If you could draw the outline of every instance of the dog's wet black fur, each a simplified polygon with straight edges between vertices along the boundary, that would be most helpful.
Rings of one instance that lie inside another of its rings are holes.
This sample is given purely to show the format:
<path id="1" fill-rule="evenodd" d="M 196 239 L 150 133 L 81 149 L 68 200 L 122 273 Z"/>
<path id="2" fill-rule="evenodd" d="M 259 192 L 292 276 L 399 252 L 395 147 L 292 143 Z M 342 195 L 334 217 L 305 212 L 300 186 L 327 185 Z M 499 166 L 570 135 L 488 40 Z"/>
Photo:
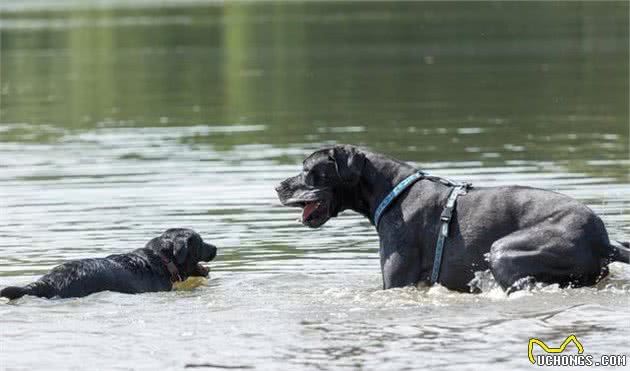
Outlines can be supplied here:
<path id="1" fill-rule="evenodd" d="M 133 294 L 147 292 L 170 291 L 175 280 L 184 280 L 191 276 L 208 276 L 208 269 L 198 263 L 211 261 L 216 255 L 216 247 L 204 242 L 199 234 L 189 229 L 176 228 L 167 230 L 160 236 L 149 241 L 145 247 L 125 254 L 110 255 L 104 258 L 95 258 L 70 261 L 56 267 L 38 280 L 23 287 L 7 287 L 0 291 L 0 296 L 15 299 L 27 295 L 51 298 L 81 297 L 101 291 L 112 291 Z"/>
<path id="2" fill-rule="evenodd" d="M 563 286 L 579 286 L 592 285 L 607 274 L 607 265 L 614 261 L 630 263 L 630 244 L 610 241 L 603 222 L 593 211 L 572 198 L 555 192 L 523 186 L 503 186 L 499 187 L 475 187 L 459 197 L 445 244 L 439 283 L 450 289 L 468 291 L 475 272 L 490 269 L 498 283 L 509 292 L 527 287 L 534 282 L 557 283 Z M 389 192 L 402 180 L 417 171 L 414 167 L 384 155 L 347 145 L 323 149 L 315 152 L 305 159 L 302 173 L 285 180 L 276 188 L 280 201 L 286 206 L 303 208 L 302 223 L 313 228 L 319 227 L 343 210 L 351 209 L 365 216 L 373 223 L 374 211 Z M 451 187 L 429 179 L 421 179 L 399 196 L 382 216 L 377 229 L 380 240 L 380 254 L 384 288 L 402 287 L 429 280 L 440 226 L 440 216 L 449 194 Z"/>

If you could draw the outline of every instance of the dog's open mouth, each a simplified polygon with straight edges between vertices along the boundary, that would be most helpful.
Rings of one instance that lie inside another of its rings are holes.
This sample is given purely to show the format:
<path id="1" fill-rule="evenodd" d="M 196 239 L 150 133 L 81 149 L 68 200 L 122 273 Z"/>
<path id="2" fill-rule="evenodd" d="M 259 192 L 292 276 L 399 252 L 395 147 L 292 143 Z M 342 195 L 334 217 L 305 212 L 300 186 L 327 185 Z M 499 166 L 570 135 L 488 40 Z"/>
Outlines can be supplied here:
<path id="1" fill-rule="evenodd" d="M 209 268 L 208 268 L 204 266 L 200 264 L 202 263 L 198 263 L 196 267 L 196 272 L 198 276 L 207 277 L 208 277 L 209 273 Z"/>
<path id="2" fill-rule="evenodd" d="M 302 209 L 303 207 L 302 214 L 302 221 L 306 221 L 309 220 L 312 215 L 319 209 L 322 202 L 320 201 L 316 201 L 314 202 L 308 202 L 303 204 Z"/>
<path id="3" fill-rule="evenodd" d="M 301 221 L 305 222 L 317 217 L 320 211 L 324 209 L 324 201 L 320 200 L 316 200 L 312 201 L 299 201 L 287 203 L 288 206 L 298 207 L 302 208 L 302 214 Z"/>
<path id="4" fill-rule="evenodd" d="M 298 207 L 302 209 L 302 213 L 300 222 L 310 227 L 315 228 L 320 226 L 328 220 L 329 214 L 330 202 L 325 199 L 326 198 L 301 200 L 299 199 L 293 198 L 283 202 L 283 205 L 291 207 Z"/>

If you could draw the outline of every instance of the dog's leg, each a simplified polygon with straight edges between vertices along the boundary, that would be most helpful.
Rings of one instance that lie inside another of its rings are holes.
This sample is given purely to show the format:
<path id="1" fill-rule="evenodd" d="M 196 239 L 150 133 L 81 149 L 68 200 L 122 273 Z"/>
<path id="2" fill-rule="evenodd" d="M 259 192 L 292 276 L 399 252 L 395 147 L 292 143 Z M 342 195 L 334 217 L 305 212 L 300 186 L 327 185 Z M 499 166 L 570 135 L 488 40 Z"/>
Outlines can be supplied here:
<path id="1" fill-rule="evenodd" d="M 582 241 L 566 238 L 560 228 L 534 226 L 534 227 L 514 232 L 494 242 L 491 247 L 489 258 L 491 270 L 496 280 L 508 293 L 529 287 L 534 282 L 557 283 L 564 287 L 570 285 L 578 286 L 591 285 L 595 283 L 607 273 L 604 261 L 598 256 L 596 247 L 589 245 L 588 241 Z"/>
<path id="2" fill-rule="evenodd" d="M 419 249 L 414 249 L 408 248 L 401 251 L 397 249 L 388 248 L 381 241 L 380 257 L 383 281 L 383 288 L 386 289 L 414 285 L 419 281 L 421 272 L 420 262 Z"/>

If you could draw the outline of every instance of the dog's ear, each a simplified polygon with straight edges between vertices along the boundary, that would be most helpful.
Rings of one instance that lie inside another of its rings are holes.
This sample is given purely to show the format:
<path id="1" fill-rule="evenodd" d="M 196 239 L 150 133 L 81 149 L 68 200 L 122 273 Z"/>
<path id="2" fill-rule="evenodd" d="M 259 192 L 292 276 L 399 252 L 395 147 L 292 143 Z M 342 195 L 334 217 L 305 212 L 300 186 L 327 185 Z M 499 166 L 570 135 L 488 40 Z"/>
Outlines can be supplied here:
<path id="1" fill-rule="evenodd" d="M 330 156 L 331 160 L 335 162 L 337 171 L 338 174 L 343 183 L 350 185 L 356 185 L 358 182 L 365 163 L 365 155 L 359 151 L 355 147 L 349 146 L 336 146 L 331 151 Z"/>
<path id="2" fill-rule="evenodd" d="M 188 253 L 188 239 L 176 239 L 173 243 L 173 254 L 175 261 L 179 264 L 183 264 L 185 261 L 187 257 Z"/>

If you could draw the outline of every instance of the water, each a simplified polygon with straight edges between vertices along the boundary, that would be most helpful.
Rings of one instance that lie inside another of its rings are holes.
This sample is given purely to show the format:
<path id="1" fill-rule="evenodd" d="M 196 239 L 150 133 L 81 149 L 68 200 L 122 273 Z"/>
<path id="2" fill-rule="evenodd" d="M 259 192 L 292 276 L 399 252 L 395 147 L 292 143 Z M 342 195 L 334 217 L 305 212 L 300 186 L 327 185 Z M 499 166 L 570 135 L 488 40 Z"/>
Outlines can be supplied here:
<path id="1" fill-rule="evenodd" d="M 628 76 L 628 3 L 310 3 L 222 4 L 199 1 L 161 2 L 150 1 L 87 5 L 82 1 L 4 1 L 0 6 L 0 287 L 29 282 L 64 260 L 122 252 L 137 248 L 167 227 L 192 227 L 221 249 L 206 284 L 193 290 L 132 295 L 103 292 L 81 299 L 49 300 L 27 297 L 13 303 L 0 302 L 0 368 L 4 370 L 67 369 L 150 370 L 188 367 L 254 369 L 478 370 L 532 369 L 526 351 L 529 338 L 538 337 L 554 347 L 574 333 L 589 354 L 629 354 L 630 267 L 614 263 L 611 276 L 594 288 L 569 289 L 541 288 L 507 297 L 486 277 L 481 279 L 482 295 L 457 294 L 436 286 L 382 291 L 376 234 L 367 221 L 348 211 L 319 230 L 309 230 L 296 222 L 299 211 L 280 207 L 272 188 L 278 181 L 299 171 L 301 158 L 320 146 L 336 142 L 362 144 L 412 162 L 437 174 L 482 185 L 526 184 L 564 192 L 584 202 L 602 216 L 613 239 L 630 240 Z"/>

